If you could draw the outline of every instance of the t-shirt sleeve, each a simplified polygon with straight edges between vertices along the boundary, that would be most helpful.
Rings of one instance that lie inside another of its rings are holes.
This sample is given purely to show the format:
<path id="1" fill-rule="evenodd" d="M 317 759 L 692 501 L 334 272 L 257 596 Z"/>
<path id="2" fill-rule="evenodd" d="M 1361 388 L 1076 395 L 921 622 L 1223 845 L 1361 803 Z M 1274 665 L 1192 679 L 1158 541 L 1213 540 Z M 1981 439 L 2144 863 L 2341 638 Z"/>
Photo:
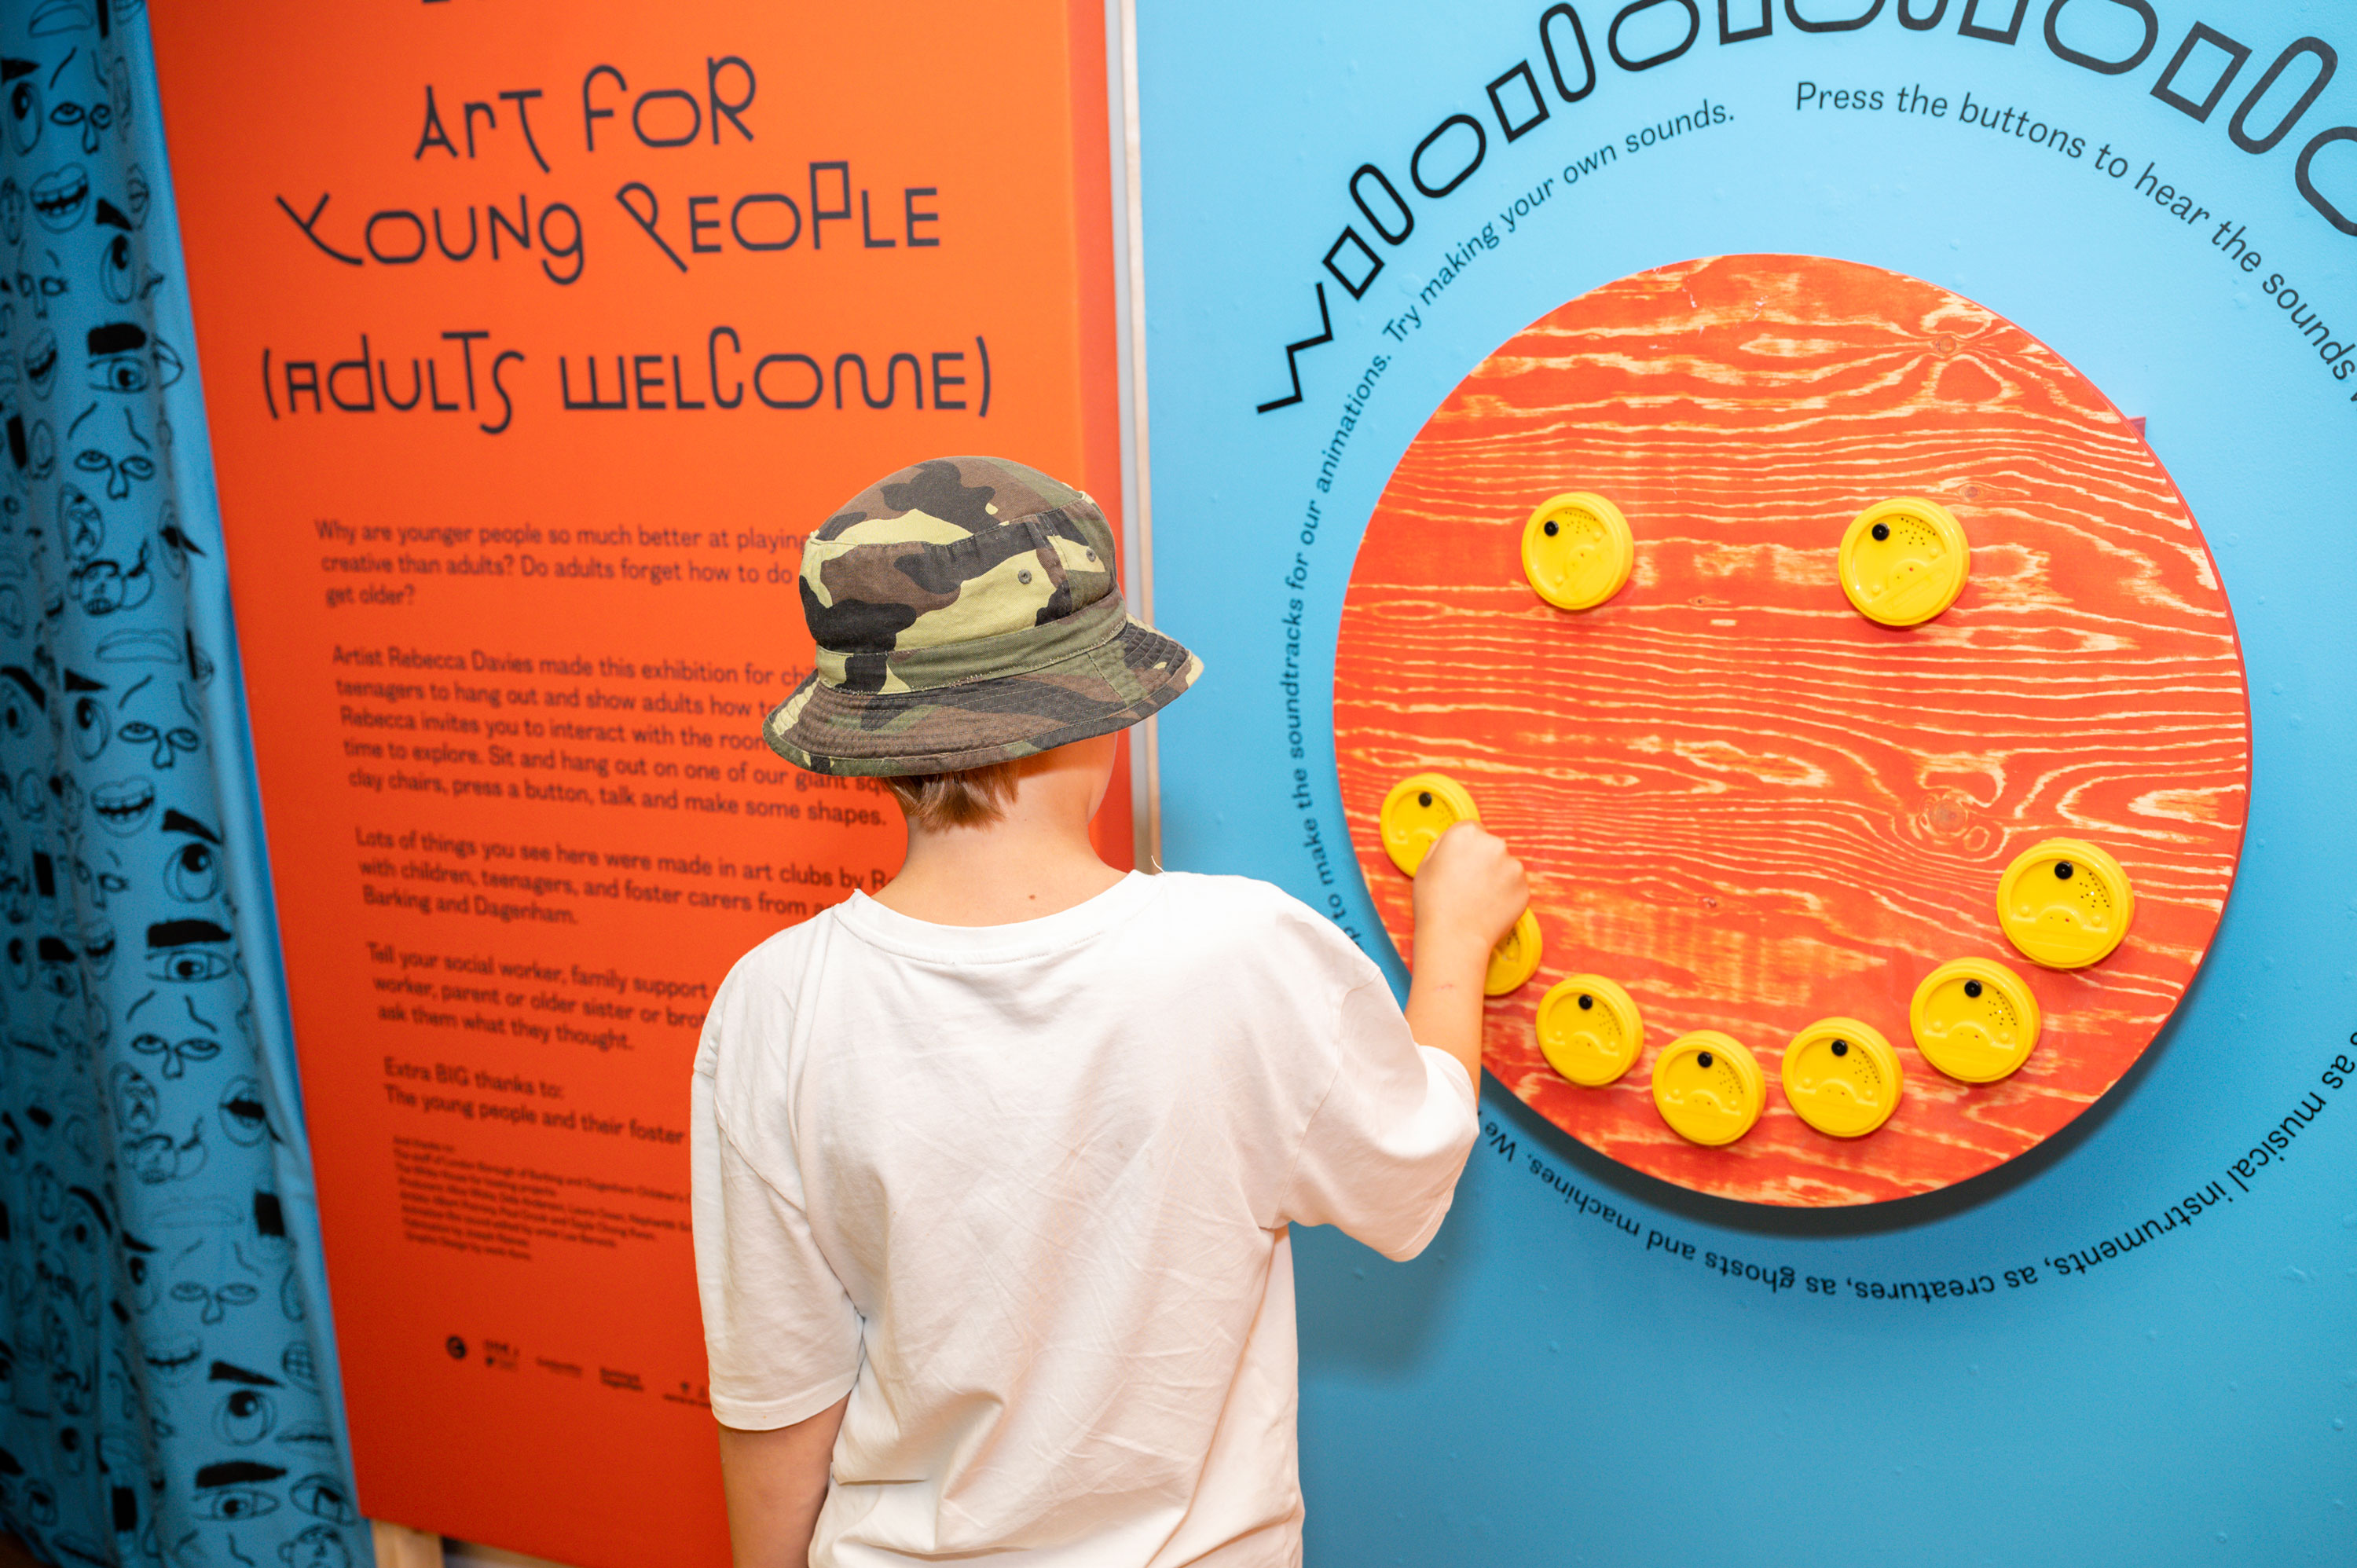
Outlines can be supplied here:
<path id="1" fill-rule="evenodd" d="M 1369 965 L 1367 979 L 1345 992 L 1336 1015 L 1335 1077 L 1309 1120 L 1287 1188 L 1283 1217 L 1307 1224 L 1331 1224 L 1388 1257 L 1403 1261 L 1421 1251 L 1441 1224 L 1479 1128 L 1474 1091 L 1461 1065 L 1444 1052 L 1416 1045 L 1388 987 Z"/>
<path id="2" fill-rule="evenodd" d="M 724 985 L 707 1025 L 694 1079 L 691 1129 L 694 1240 L 707 1352 L 711 1409 L 719 1423 L 746 1431 L 788 1426 L 823 1411 L 851 1390 L 861 1363 L 862 1319 L 813 1238 L 791 1145 L 771 1146 L 791 1135 L 784 1106 L 772 1103 L 742 1135 L 758 1144 L 749 1154 L 722 1111 L 723 1090 L 717 1062 L 731 1033 L 747 1026 L 741 990 Z"/>

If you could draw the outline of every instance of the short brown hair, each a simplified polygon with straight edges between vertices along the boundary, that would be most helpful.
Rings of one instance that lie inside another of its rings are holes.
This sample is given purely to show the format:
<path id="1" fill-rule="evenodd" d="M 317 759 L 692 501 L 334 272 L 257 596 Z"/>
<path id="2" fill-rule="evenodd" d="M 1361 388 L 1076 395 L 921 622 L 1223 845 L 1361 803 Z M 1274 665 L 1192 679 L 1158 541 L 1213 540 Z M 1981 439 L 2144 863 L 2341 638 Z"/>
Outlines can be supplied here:
<path id="1" fill-rule="evenodd" d="M 883 782 L 895 797 L 906 817 L 913 823 L 933 832 L 951 828 L 985 826 L 1002 819 L 1005 805 L 1016 796 L 1019 769 L 1012 759 L 967 770 L 884 778 Z"/>

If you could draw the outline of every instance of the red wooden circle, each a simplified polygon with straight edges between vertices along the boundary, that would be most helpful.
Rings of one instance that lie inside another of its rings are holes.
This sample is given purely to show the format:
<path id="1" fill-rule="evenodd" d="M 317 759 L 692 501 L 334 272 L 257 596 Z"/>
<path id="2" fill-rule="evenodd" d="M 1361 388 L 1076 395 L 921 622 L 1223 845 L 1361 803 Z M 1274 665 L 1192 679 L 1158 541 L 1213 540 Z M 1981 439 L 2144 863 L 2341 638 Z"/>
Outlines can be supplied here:
<path id="1" fill-rule="evenodd" d="M 1467 376 L 1409 446 L 1368 525 L 1342 613 L 1334 695 L 1340 782 L 1356 853 L 1386 929 L 1406 952 L 1410 886 L 1380 848 L 1375 818 L 1387 788 L 1421 768 L 1450 772 L 1530 868 L 1546 955 L 1532 983 L 1488 1005 L 1486 1064 L 1516 1095 L 1578 1140 L 1626 1165 L 1695 1190 L 1765 1204 L 1847 1206 L 1936 1190 L 2017 1156 L 2068 1123 L 2126 1073 L 2179 1002 L 2216 929 L 2238 861 L 2251 775 L 2246 687 L 2230 608 L 2197 522 L 2142 436 L 2082 374 L 2022 328 L 1946 289 L 1867 265 L 1803 256 L 1730 256 L 1674 264 L 1597 288 L 1530 326 Z M 1996 922 L 1996 877 L 2021 849 L 2056 834 L 2098 843 L 2125 865 L 2138 899 L 2133 929 L 2110 958 L 2073 973 L 2041 970 L 2012 950 Z M 1945 614 L 1903 631 L 1874 625 L 1851 608 L 1836 579 L 1835 552 L 1848 521 L 1871 503 L 1907 494 L 1940 500 L 1970 537 L 1971 579 Z M 1979 1087 L 1943 1078 L 1912 1046 L 1907 1004 L 1921 978 L 1949 959 L 2001 960 L 2024 975 L 2046 1016 L 2036 1051 L 2011 1079 Z M 1816 1018 L 1858 1016 L 1889 1036 L 1907 1070 L 1903 1102 L 1880 1131 L 1855 1141 L 1820 1135 L 1795 1115 L 1776 1083 L 1783 1044 Z M 1523 578 L 1519 540 L 1534 504 L 1574 489 L 1601 492 L 1625 511 L 1636 537 L 1635 572 L 1611 601 L 1577 614 L 1545 605 Z M 1653 1058 L 1677 1036 L 1720 1028 L 1754 1050 L 1771 1086 L 1760 1124 L 1727 1148 L 1690 1145 L 1663 1124 L 1647 1090 Z M 1580 1089 L 1547 1066 L 1532 1020 L 1550 983 L 1580 970 L 1618 980 L 1644 1011 L 1646 1051 L 1612 1086 Z"/>

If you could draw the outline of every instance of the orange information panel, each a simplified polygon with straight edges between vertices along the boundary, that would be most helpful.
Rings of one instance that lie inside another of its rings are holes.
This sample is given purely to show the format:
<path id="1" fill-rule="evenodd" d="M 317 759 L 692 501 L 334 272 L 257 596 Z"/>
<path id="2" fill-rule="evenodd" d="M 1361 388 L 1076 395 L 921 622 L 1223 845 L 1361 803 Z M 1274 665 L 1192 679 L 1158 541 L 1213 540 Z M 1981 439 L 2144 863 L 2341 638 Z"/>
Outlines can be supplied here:
<path id="1" fill-rule="evenodd" d="M 685 1131 L 689 1070 L 705 1004 L 730 961 L 766 934 L 884 880 L 901 854 L 899 815 L 876 784 L 798 774 L 761 746 L 759 723 L 811 665 L 796 581 L 803 537 L 873 478 L 925 456 L 988 451 L 1074 478 L 1114 511 L 1118 491 L 1103 12 L 1072 0 L 831 6 L 522 0 L 316 5 L 162 6 L 154 24 L 317 1176 L 361 1505 L 370 1515 L 589 1566 L 726 1560 L 691 1251 Z M 1126 814 L 1100 829 L 1125 854 Z"/>

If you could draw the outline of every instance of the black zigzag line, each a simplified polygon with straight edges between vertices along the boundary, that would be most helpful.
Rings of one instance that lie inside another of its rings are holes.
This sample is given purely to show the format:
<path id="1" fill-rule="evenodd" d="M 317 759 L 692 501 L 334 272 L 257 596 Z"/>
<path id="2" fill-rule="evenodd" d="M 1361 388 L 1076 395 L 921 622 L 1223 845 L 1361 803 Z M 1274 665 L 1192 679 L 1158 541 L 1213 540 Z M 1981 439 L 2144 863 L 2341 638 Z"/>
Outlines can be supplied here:
<path id="1" fill-rule="evenodd" d="M 1286 345 L 1286 350 L 1293 389 L 1290 395 L 1257 405 L 1256 413 L 1264 413 L 1301 402 L 1303 397 L 1297 360 L 1297 352 L 1330 342 L 1333 338 L 1323 284 L 1315 285 L 1321 322 L 1321 334 Z"/>

